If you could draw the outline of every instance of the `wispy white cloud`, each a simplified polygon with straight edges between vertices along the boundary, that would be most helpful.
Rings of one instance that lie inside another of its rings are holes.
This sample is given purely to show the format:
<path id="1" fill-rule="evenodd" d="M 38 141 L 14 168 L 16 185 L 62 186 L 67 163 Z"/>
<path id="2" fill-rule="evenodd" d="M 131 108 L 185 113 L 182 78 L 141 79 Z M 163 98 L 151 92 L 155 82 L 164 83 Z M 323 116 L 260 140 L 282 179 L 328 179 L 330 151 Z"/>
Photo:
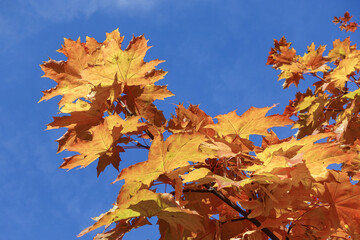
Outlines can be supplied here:
<path id="1" fill-rule="evenodd" d="M 157 6 L 161 0 L 64 0 L 60 1 L 56 0 L 13 0 L 3 6 L 0 5 L 0 46 L 1 44 L 0 54 L 10 49 L 23 40 L 40 31 L 51 24 L 65 22 L 69 22 L 75 19 L 90 18 L 94 13 L 119 14 L 133 16 L 150 12 Z"/>
<path id="2" fill-rule="evenodd" d="M 98 1 L 92 0 L 87 1 L 83 0 L 77 0 L 73 1 L 69 0 L 59 1 L 53 0 L 47 1 L 49 0 L 30 0 L 29 3 L 31 7 L 30 9 L 39 17 L 48 20 L 53 21 L 70 20 L 75 17 L 84 15 L 88 16 L 92 14 L 97 11 L 96 2 Z"/>
<path id="3" fill-rule="evenodd" d="M 111 12 L 118 11 L 125 12 L 132 11 L 148 11 L 152 9 L 157 4 L 158 0 L 108 0 L 104 1 L 98 0 L 65 0 L 61 1 L 55 0 L 30 0 L 29 3 L 32 9 L 39 17 L 52 21 L 65 21 L 70 20 L 77 17 L 88 17 L 96 12 L 102 11 Z"/>

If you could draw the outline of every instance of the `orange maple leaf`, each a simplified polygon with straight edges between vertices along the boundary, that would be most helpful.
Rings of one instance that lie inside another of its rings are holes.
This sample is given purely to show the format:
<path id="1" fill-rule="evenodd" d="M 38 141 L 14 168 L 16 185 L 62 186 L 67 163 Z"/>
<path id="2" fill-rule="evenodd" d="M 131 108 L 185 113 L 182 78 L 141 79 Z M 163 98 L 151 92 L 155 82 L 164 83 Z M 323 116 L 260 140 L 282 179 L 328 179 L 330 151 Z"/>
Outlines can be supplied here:
<path id="1" fill-rule="evenodd" d="M 103 123 L 92 127 L 88 130 L 89 134 L 89 138 L 84 140 L 78 138 L 66 147 L 70 151 L 79 152 L 81 155 L 76 155 L 63 159 L 65 160 L 61 167 L 62 168 L 71 169 L 78 166 L 85 167 L 87 166 L 98 158 L 102 161 L 114 163 L 114 166 L 118 166 L 119 158 L 119 152 L 124 151 L 122 147 L 116 145 L 123 139 L 119 138 L 124 134 L 131 132 L 141 132 L 145 127 L 145 123 L 138 123 L 139 117 L 134 117 L 127 120 L 126 121 L 117 115 L 112 115 L 105 118 Z M 99 170 L 103 169 L 101 166 Z"/>
<path id="2" fill-rule="evenodd" d="M 122 102 L 126 103 L 126 105 L 131 112 L 142 117 L 148 121 L 151 125 L 155 125 L 157 128 L 157 130 L 151 132 L 156 132 L 161 129 L 162 133 L 164 130 L 163 126 L 166 121 L 162 111 L 158 110 L 152 101 L 159 100 L 163 100 L 163 99 L 174 95 L 167 88 L 167 86 L 156 86 L 152 84 L 142 86 L 126 86 L 124 89 L 124 95 L 119 98 Z M 118 112 L 124 111 L 121 108 Z M 120 105 L 118 107 L 122 108 Z"/>
<path id="3" fill-rule="evenodd" d="M 274 67 L 278 67 L 284 64 L 290 64 L 293 60 L 296 55 L 296 52 L 294 48 L 290 49 L 291 43 L 292 42 L 287 42 L 286 38 L 283 36 L 279 41 L 275 39 L 274 40 L 274 47 L 273 49 L 272 47 L 267 60 L 267 65 L 274 65 Z"/>
<path id="4" fill-rule="evenodd" d="M 86 130 L 90 127 L 99 124 L 103 119 L 103 113 L 105 108 L 96 104 L 91 104 L 85 101 L 79 99 L 74 103 L 66 103 L 60 110 L 60 112 L 66 114 L 70 113 L 70 116 L 53 117 L 55 120 L 47 125 L 47 129 L 55 129 L 63 127 L 72 128 L 82 129 Z"/>
<path id="5" fill-rule="evenodd" d="M 323 197 L 322 201 L 326 202 L 330 204 L 331 218 L 339 221 L 343 228 L 344 229 L 348 229 L 354 239 L 360 238 L 360 211 L 359 207 L 360 189 L 359 183 L 355 185 L 351 184 L 350 180 L 346 173 L 331 171 L 328 178 L 324 181 L 326 192 Z"/>
<path id="6" fill-rule="evenodd" d="M 344 17 L 334 17 L 333 23 L 337 24 L 341 23 L 340 24 L 339 28 L 342 30 L 345 30 L 346 32 L 351 31 L 351 32 L 355 32 L 357 28 L 360 25 L 355 22 L 350 22 L 353 16 L 350 15 L 348 11 L 346 11 L 344 15 Z"/>
<path id="7" fill-rule="evenodd" d="M 315 44 L 313 43 L 308 47 L 307 51 L 302 58 L 302 62 L 303 61 L 305 66 L 309 69 L 308 72 L 315 72 L 322 71 L 322 72 L 326 71 L 329 67 L 326 65 L 327 59 L 323 56 L 326 46 L 322 46 L 320 45 L 315 51 Z"/>
<path id="8" fill-rule="evenodd" d="M 198 131 L 207 135 L 211 136 L 215 133 L 210 129 L 207 129 L 204 127 L 210 124 L 214 124 L 212 118 L 199 108 L 199 105 L 189 105 L 188 109 L 184 108 L 183 104 L 178 104 L 176 110 L 176 116 L 172 115 L 172 119 L 168 122 L 168 130 L 173 133 L 186 132 L 193 132 Z"/>
<path id="9" fill-rule="evenodd" d="M 58 51 L 65 54 L 68 60 L 58 62 L 51 59 L 40 66 L 45 73 L 44 76 L 52 79 L 59 84 L 55 87 L 46 91 L 40 101 L 47 100 L 58 95 L 64 95 L 58 104 L 60 108 L 66 103 L 70 103 L 79 98 L 83 98 L 87 100 L 91 100 L 92 96 L 104 91 L 100 88 L 107 88 L 115 84 L 122 85 L 139 85 L 143 86 L 154 83 L 165 76 L 166 72 L 159 70 L 155 70 L 156 66 L 163 61 L 157 60 L 153 60 L 149 62 L 144 62 L 144 58 L 147 51 L 150 47 L 146 45 L 148 41 L 142 36 L 133 38 L 126 49 L 122 51 L 121 46 L 123 39 L 120 35 L 119 30 L 107 34 L 106 40 L 102 43 L 97 43 L 93 38 L 87 38 L 87 43 L 81 43 L 79 38 L 76 42 L 66 38 L 63 48 Z M 121 95 L 121 91 L 118 91 L 116 96 L 111 96 L 112 101 Z M 105 102 L 106 98 L 102 100 Z"/>

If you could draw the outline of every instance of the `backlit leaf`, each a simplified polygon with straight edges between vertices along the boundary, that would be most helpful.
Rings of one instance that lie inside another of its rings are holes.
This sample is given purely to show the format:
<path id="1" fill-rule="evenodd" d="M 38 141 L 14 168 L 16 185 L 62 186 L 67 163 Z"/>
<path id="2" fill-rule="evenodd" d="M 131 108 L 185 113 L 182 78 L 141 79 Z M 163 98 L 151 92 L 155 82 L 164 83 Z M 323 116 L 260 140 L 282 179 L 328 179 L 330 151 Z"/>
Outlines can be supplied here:
<path id="1" fill-rule="evenodd" d="M 242 138 L 248 138 L 250 134 L 262 135 L 266 136 L 270 134 L 267 131 L 269 128 L 290 125 L 294 122 L 287 117 L 280 115 L 265 116 L 267 112 L 275 106 L 274 104 L 272 107 L 258 108 L 252 107 L 248 110 L 241 116 L 237 115 L 235 111 L 223 115 L 219 115 L 214 118 L 218 118 L 218 123 L 206 126 L 207 128 L 211 128 L 215 130 L 220 136 L 225 136 L 229 135 L 238 136 Z"/>

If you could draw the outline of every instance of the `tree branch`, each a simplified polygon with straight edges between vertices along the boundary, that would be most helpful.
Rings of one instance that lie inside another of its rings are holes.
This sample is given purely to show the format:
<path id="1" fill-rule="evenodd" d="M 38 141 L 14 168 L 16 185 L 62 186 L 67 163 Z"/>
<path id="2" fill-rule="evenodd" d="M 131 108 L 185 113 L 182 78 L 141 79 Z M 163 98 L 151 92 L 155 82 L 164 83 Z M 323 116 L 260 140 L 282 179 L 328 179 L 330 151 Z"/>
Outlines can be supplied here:
<path id="1" fill-rule="evenodd" d="M 220 192 L 211 186 L 207 184 L 204 184 L 204 185 L 208 190 L 208 191 L 212 193 L 222 200 L 224 202 L 242 215 L 243 215 L 243 217 L 251 222 L 256 226 L 259 227 L 261 226 L 261 222 L 260 222 L 255 218 L 248 218 L 249 213 L 240 208 L 239 206 L 234 203 Z M 262 228 L 261 231 L 262 231 L 269 237 L 273 240 L 279 240 L 279 238 L 272 232 L 267 228 Z"/>

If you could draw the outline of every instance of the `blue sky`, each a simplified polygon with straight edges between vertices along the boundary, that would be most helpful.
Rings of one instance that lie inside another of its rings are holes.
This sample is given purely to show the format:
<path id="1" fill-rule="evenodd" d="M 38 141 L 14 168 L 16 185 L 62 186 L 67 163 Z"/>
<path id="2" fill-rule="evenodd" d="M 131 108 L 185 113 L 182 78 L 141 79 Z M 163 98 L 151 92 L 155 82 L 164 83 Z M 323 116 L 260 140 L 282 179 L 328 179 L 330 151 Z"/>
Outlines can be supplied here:
<path id="1" fill-rule="evenodd" d="M 132 35 L 144 35 L 154 47 L 148 52 L 147 59 L 162 59 L 167 61 L 160 65 L 168 74 L 161 84 L 167 84 L 175 96 L 157 105 L 168 115 L 175 109 L 172 103 L 199 104 L 209 115 L 214 116 L 238 109 L 239 114 L 251 107 L 265 107 L 279 102 L 279 106 L 271 113 L 280 113 L 297 90 L 293 87 L 287 90 L 281 88 L 282 83 L 276 81 L 278 72 L 265 65 L 268 53 L 273 44 L 273 40 L 285 36 L 301 55 L 311 43 L 331 46 L 333 40 L 351 35 L 353 42 L 358 40 L 360 35 L 341 32 L 331 21 L 334 16 L 341 16 L 347 10 L 360 20 L 360 4 L 358 0 L 348 1 L 291 1 L 189 0 L 173 1 L 155 0 L 1 0 L 0 5 L 0 55 L 1 59 L 0 130 L 0 221 L 1 239 L 13 240 L 24 239 L 46 239 L 61 240 L 74 239 L 81 230 L 93 223 L 92 218 L 108 210 L 116 199 L 121 183 L 111 184 L 117 175 L 116 170 L 109 168 L 97 179 L 95 163 L 84 169 L 67 171 L 58 168 L 68 153 L 56 154 L 57 146 L 55 140 L 63 134 L 64 130 L 43 131 L 57 112 L 57 103 L 59 98 L 38 104 L 42 91 L 54 87 L 54 82 L 48 79 L 41 78 L 42 72 L 39 65 L 50 57 L 57 60 L 65 58 L 55 51 L 60 48 L 64 37 L 75 39 L 90 36 L 102 42 L 106 33 L 118 28 L 128 44 Z M 157 225 L 142 228 L 126 235 L 124 239 L 158 239 Z M 129 150 L 122 158 L 121 167 L 146 160 L 146 150 Z M 96 231 L 81 238 L 91 240 Z M 303 80 L 300 89 L 307 87 Z M 281 132 L 284 136 L 293 132 Z"/>

